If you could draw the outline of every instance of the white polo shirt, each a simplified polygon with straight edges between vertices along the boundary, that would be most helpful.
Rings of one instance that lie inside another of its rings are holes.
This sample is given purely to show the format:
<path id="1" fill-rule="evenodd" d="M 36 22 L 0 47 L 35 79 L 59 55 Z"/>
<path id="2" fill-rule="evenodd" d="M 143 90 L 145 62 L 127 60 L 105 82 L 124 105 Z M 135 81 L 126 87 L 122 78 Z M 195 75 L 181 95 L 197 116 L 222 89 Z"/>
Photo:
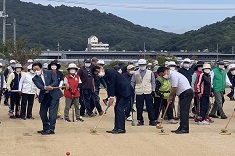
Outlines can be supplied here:
<path id="1" fill-rule="evenodd" d="M 191 87 L 186 77 L 180 73 L 179 72 L 170 70 L 170 83 L 172 87 L 176 87 L 177 88 L 176 93 L 178 95 L 179 95 L 185 91 L 191 88 Z"/>

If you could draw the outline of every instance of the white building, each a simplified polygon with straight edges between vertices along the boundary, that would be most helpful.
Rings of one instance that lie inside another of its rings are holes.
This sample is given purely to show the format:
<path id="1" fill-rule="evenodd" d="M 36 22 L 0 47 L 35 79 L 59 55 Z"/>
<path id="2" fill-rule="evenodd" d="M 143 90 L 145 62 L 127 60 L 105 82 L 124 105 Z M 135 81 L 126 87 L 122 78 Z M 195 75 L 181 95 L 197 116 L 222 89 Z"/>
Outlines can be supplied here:
<path id="1" fill-rule="evenodd" d="M 109 44 L 105 44 L 101 42 L 98 42 L 98 38 L 97 37 L 93 35 L 94 36 L 92 36 L 88 38 L 88 42 L 86 51 L 109 51 Z"/>

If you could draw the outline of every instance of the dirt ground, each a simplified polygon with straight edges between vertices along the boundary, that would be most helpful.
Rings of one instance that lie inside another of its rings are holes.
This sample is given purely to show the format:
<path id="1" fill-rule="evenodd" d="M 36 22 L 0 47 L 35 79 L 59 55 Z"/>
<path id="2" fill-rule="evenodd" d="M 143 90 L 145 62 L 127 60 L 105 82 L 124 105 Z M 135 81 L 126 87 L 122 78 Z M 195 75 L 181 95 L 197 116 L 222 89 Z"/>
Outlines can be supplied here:
<path id="1" fill-rule="evenodd" d="M 134 155 L 143 156 L 155 156 L 160 155 L 173 156 L 192 156 L 196 155 L 231 156 L 235 156 L 235 143 L 234 145 L 235 136 L 234 129 L 235 121 L 234 116 L 228 129 L 233 135 L 225 136 L 219 134 L 220 131 L 225 125 L 228 120 L 214 119 L 215 123 L 208 125 L 198 125 L 193 122 L 193 120 L 190 121 L 190 133 L 182 135 L 172 134 L 170 132 L 171 130 L 176 129 L 179 125 L 163 124 L 165 131 L 170 133 L 170 135 L 165 136 L 157 134 L 158 130 L 154 127 L 148 126 L 147 113 L 144 113 L 145 121 L 146 125 L 141 127 L 131 126 L 131 122 L 126 122 L 127 133 L 118 135 L 108 134 L 104 131 L 113 129 L 113 122 L 114 118 L 113 111 L 113 105 L 110 109 L 107 114 L 103 119 L 98 128 L 99 135 L 91 135 L 90 131 L 95 125 L 99 118 L 99 116 L 92 118 L 82 118 L 85 120 L 83 123 L 79 122 L 69 123 L 62 120 L 57 120 L 55 135 L 43 136 L 35 132 L 42 129 L 41 121 L 38 114 L 39 108 L 38 102 L 35 102 L 33 112 L 34 120 L 9 119 L 7 115 L 8 107 L 1 105 L 0 108 L 0 121 L 2 122 L 0 125 L 0 156 L 10 155 L 25 156 L 65 156 L 66 152 L 70 152 L 72 156 L 89 156 L 93 155 L 100 156 L 130 156 Z M 235 102 L 231 100 L 230 102 L 226 96 L 226 102 L 224 108 L 227 115 L 230 116 L 233 110 Z M 61 103 L 62 112 L 63 114 L 64 102 L 64 98 L 62 98 Z M 101 98 L 105 97 L 106 95 L 103 89 L 101 93 Z M 103 109 L 106 106 L 102 103 Z"/>

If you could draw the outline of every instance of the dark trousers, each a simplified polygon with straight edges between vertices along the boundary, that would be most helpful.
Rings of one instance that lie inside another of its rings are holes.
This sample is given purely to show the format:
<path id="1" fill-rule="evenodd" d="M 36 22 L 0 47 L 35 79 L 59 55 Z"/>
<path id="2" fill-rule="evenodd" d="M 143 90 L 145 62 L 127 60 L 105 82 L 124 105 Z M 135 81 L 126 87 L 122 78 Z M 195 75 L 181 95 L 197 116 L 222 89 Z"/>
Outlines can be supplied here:
<path id="1" fill-rule="evenodd" d="M 32 111 L 34 100 L 34 96 L 36 95 L 32 94 L 28 94 L 22 93 L 21 105 L 21 109 L 20 116 L 22 118 L 26 118 L 24 117 L 31 118 L 32 116 Z M 26 106 L 27 108 L 27 117 L 26 114 Z"/>
<path id="2" fill-rule="evenodd" d="M 154 120 L 157 120 L 159 117 L 160 112 L 164 107 L 164 111 L 166 109 L 167 105 L 167 99 L 163 99 L 159 97 L 155 97 L 154 100 Z M 166 113 L 167 113 L 168 120 L 173 119 L 174 119 L 173 112 L 173 106 L 174 105 L 170 104 Z"/>
<path id="3" fill-rule="evenodd" d="M 120 129 L 125 130 L 125 108 L 126 108 L 129 101 L 130 101 L 130 97 L 126 97 L 116 96 L 116 103 L 114 107 L 115 117 L 115 125 L 114 129 Z"/>
<path id="4" fill-rule="evenodd" d="M 4 98 L 5 98 L 4 102 L 8 102 L 9 97 L 10 97 L 7 89 L 4 93 Z"/>
<path id="5" fill-rule="evenodd" d="M 209 96 L 202 96 L 200 99 L 200 115 L 202 118 L 203 121 L 206 117 L 206 114 L 208 110 L 209 104 Z"/>
<path id="6" fill-rule="evenodd" d="M 2 99 L 3 90 L 0 90 L 0 104 Z"/>
<path id="7" fill-rule="evenodd" d="M 140 95 L 136 95 L 136 100 L 137 116 L 137 120 L 142 121 L 144 121 L 143 117 L 142 113 L 143 115 L 143 111 L 144 101 L 145 101 L 146 106 L 148 114 L 148 119 L 149 117 L 150 122 L 153 121 L 154 121 L 154 111 L 153 102 L 153 98 L 151 94 L 144 94 Z"/>
<path id="8" fill-rule="evenodd" d="M 20 100 L 20 96 L 18 92 L 11 92 L 10 97 L 10 108 L 13 112 L 14 110 L 14 105 L 15 107 L 15 113 L 19 113 Z"/>
<path id="9" fill-rule="evenodd" d="M 81 106 L 81 115 L 84 115 L 85 110 L 86 110 L 88 115 L 91 115 L 92 114 L 92 110 L 91 106 L 92 102 L 90 101 L 94 100 L 92 98 L 92 94 L 93 94 L 91 89 L 82 89 L 81 92 L 81 97 L 83 102 Z"/>
<path id="10" fill-rule="evenodd" d="M 185 91 L 179 95 L 179 99 L 180 113 L 180 129 L 189 130 L 189 112 L 190 106 L 193 96 L 193 90 L 191 89 L 189 89 Z"/>
<path id="11" fill-rule="evenodd" d="M 96 91 L 92 93 L 91 108 L 92 112 L 94 109 L 95 108 L 96 108 L 100 114 L 101 111 L 102 113 L 102 108 L 100 104 L 99 89 L 96 89 L 98 90 L 94 90 Z"/>
<path id="12" fill-rule="evenodd" d="M 58 107 L 59 103 L 59 100 L 54 100 L 49 93 L 46 93 L 44 96 L 44 98 L 40 106 L 40 115 L 43 125 L 43 130 L 50 130 L 54 131 L 55 129 L 56 122 L 57 116 Z M 49 108 L 49 119 L 47 113 L 48 111 Z"/>
<path id="13" fill-rule="evenodd" d="M 132 112 L 134 100 L 134 96 L 131 96 L 130 101 L 129 101 L 125 110 L 125 116 L 128 118 L 130 115 L 131 110 Z"/>

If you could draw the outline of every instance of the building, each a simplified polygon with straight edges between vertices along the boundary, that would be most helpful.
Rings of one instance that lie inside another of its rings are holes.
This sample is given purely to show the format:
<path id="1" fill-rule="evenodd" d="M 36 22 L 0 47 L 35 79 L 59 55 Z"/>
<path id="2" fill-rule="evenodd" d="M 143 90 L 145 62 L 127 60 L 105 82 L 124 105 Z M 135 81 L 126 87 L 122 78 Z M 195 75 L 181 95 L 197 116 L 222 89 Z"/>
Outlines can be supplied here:
<path id="1" fill-rule="evenodd" d="M 98 38 L 97 37 L 93 35 L 94 36 L 92 36 L 88 38 L 88 42 L 86 51 L 105 51 L 105 52 L 109 51 L 109 44 L 105 44 L 101 42 L 98 42 Z"/>

